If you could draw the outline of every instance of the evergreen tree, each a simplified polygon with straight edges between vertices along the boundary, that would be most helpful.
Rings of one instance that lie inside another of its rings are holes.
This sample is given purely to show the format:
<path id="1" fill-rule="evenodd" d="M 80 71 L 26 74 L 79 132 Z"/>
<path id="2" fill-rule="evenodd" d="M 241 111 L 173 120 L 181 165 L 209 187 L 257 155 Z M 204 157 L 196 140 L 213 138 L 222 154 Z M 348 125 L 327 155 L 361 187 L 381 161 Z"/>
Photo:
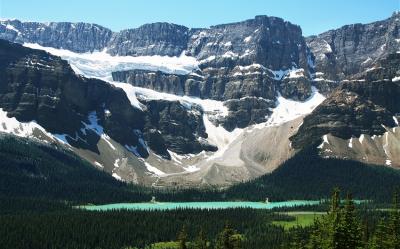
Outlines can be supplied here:
<path id="1" fill-rule="evenodd" d="M 179 249 L 187 249 L 187 244 L 186 246 L 187 239 L 187 235 L 186 226 L 184 225 L 178 235 L 178 237 Z"/>
<path id="2" fill-rule="evenodd" d="M 339 189 L 334 189 L 331 200 L 331 206 L 327 215 L 320 220 L 315 221 L 313 231 L 311 234 L 309 242 L 307 246 L 308 249 L 357 249 L 362 248 L 362 231 L 360 222 L 356 214 L 354 203 L 350 195 L 347 196 L 344 208 L 341 208 L 340 203 L 340 193 Z"/>
<path id="3" fill-rule="evenodd" d="M 400 249 L 400 213 L 398 199 L 398 194 L 395 192 L 393 200 L 393 207 L 391 211 L 390 217 L 387 219 L 382 219 L 379 224 L 377 228 L 373 238 L 371 242 L 370 249 Z"/>
<path id="4" fill-rule="evenodd" d="M 387 231 L 388 229 L 386 225 L 386 222 L 382 219 L 379 223 L 377 227 L 374 235 L 370 243 L 369 249 L 387 249 L 389 248 L 387 236 Z"/>
<path id="5" fill-rule="evenodd" d="M 208 249 L 208 242 L 205 236 L 205 234 L 203 228 L 201 228 L 199 233 L 197 237 L 194 245 L 194 249 Z"/>
<path id="6" fill-rule="evenodd" d="M 344 208 L 341 212 L 340 222 L 337 229 L 339 235 L 337 241 L 334 240 L 335 248 L 348 249 L 358 249 L 363 247 L 362 237 L 363 238 L 361 225 L 356 213 L 354 203 L 351 196 L 347 195 Z"/>
<path id="7" fill-rule="evenodd" d="M 227 224 L 226 224 L 222 232 L 217 236 L 216 245 L 215 249 L 241 249 L 242 247 L 241 243 L 243 238 L 240 234 L 239 234 Z"/>
<path id="8" fill-rule="evenodd" d="M 399 198 L 397 193 L 395 193 L 393 199 L 393 209 L 390 216 L 388 227 L 388 239 L 387 243 L 390 249 L 400 249 L 400 217 L 399 202 Z"/>

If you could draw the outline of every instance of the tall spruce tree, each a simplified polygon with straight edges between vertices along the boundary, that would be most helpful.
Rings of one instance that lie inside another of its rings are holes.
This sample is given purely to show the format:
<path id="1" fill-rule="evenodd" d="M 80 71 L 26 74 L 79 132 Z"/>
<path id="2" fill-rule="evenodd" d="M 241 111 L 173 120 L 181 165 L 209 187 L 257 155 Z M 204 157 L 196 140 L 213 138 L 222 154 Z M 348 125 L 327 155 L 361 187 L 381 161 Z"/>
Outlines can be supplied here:
<path id="1" fill-rule="evenodd" d="M 241 249 L 242 247 L 242 236 L 235 231 L 235 230 L 231 228 L 229 224 L 227 223 L 224 228 L 222 232 L 217 236 L 216 242 L 215 249 Z"/>
<path id="2" fill-rule="evenodd" d="M 338 232 L 338 236 L 337 241 L 334 242 L 336 248 L 347 249 L 358 249 L 363 248 L 363 240 L 362 242 L 363 237 L 361 224 L 357 216 L 355 207 L 354 203 L 350 194 L 348 194 L 346 198 L 345 204 L 343 209 L 341 210 L 340 221 L 337 228 Z"/>
<path id="3" fill-rule="evenodd" d="M 179 249 L 187 249 L 187 244 L 186 246 L 187 239 L 187 235 L 186 226 L 184 225 L 178 235 L 178 237 Z"/>
<path id="4" fill-rule="evenodd" d="M 201 228 L 194 244 L 194 249 L 207 249 L 209 248 L 207 238 L 206 240 L 205 234 L 203 228 Z"/>

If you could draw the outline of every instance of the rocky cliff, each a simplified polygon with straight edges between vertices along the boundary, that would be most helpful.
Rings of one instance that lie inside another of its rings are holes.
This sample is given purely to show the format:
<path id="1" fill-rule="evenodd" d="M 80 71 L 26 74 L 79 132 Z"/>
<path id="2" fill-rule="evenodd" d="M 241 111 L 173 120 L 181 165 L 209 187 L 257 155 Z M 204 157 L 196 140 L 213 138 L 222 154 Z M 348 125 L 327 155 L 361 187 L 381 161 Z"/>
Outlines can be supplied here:
<path id="1" fill-rule="evenodd" d="M 381 135 L 387 131 L 386 127 L 393 127 L 398 126 L 397 116 L 399 116 L 400 110 L 400 100 L 398 97 L 400 93 L 400 69 L 399 65 L 400 55 L 396 53 L 378 61 L 371 70 L 369 69 L 355 76 L 357 79 L 343 81 L 322 104 L 315 109 L 313 113 L 306 117 L 303 124 L 296 135 L 291 138 L 294 147 L 303 147 L 307 144 L 313 143 L 320 139 L 323 135 L 330 134 L 336 137 L 344 139 L 349 139 L 352 137 L 360 137 L 362 134 L 371 136 L 376 135 Z"/>
<path id="2" fill-rule="evenodd" d="M 108 52 L 113 55 L 132 55 L 136 56 L 145 55 L 178 56 L 187 48 L 188 33 L 189 29 L 186 27 L 174 24 L 166 23 L 153 23 L 140 26 L 140 28 L 124 30 L 114 34 L 107 45 Z"/>
<path id="3" fill-rule="evenodd" d="M 15 42 L 37 43 L 43 46 L 62 48 L 77 52 L 88 52 L 105 49 L 112 55 L 150 56 L 154 55 L 167 56 L 178 56 L 184 53 L 189 56 L 195 57 L 199 62 L 200 72 L 195 72 L 197 77 L 190 75 L 186 78 L 175 79 L 175 76 L 161 76 L 157 78 L 142 71 L 133 71 L 123 74 L 115 74 L 115 79 L 131 83 L 135 85 L 177 94 L 188 94 L 205 98 L 219 99 L 224 100 L 248 96 L 261 97 L 271 99 L 275 97 L 276 91 L 281 89 L 284 96 L 299 99 L 306 99 L 310 94 L 310 55 L 299 26 L 290 23 L 280 18 L 264 16 L 257 16 L 253 19 L 235 23 L 213 26 L 209 28 L 193 29 L 178 25 L 166 23 L 156 23 L 143 25 L 138 28 L 114 32 L 95 24 L 75 23 L 45 23 L 23 22 L 16 20 L 0 21 L 0 38 Z M 273 81 L 282 79 L 284 72 L 294 69 L 303 69 L 305 78 L 300 82 L 285 81 L 279 84 Z M 170 85 L 178 83 L 174 88 Z M 298 84 L 302 87 L 293 86 Z"/>
<path id="4" fill-rule="evenodd" d="M 19 43 L 37 43 L 43 46 L 66 49 L 77 52 L 91 52 L 97 50 L 101 50 L 105 48 L 109 42 L 112 36 L 112 31 L 97 24 L 81 23 L 59 22 L 42 23 L 34 22 L 22 22 L 18 20 L 8 20 L 6 21 L 0 21 L 0 39 L 3 39 Z"/>
<path id="5" fill-rule="evenodd" d="M 337 81 L 342 80 L 350 76 L 361 72 L 370 67 L 379 60 L 384 58 L 388 55 L 400 51 L 400 13 L 396 12 L 388 19 L 368 24 L 355 24 L 347 25 L 335 30 L 331 30 L 316 36 L 306 37 L 307 44 L 313 54 L 315 61 L 315 71 L 320 73 L 319 78 L 324 79 Z"/>
<path id="6" fill-rule="evenodd" d="M 24 122 L 35 121 L 49 132 L 55 134 L 59 134 L 75 147 L 97 151 L 96 145 L 103 133 L 109 136 L 115 141 L 132 149 L 138 156 L 147 157 L 148 153 L 147 146 L 144 138 L 150 138 L 149 143 L 150 148 L 159 151 L 160 146 L 165 148 L 160 153 L 168 156 L 166 149 L 180 153 L 190 153 L 217 149 L 197 137 L 207 138 L 200 110 L 185 107 L 178 102 L 169 102 L 157 100 L 142 103 L 148 107 L 143 111 L 132 106 L 124 91 L 100 80 L 94 79 L 87 79 L 74 73 L 68 63 L 60 58 L 39 50 L 34 50 L 0 40 L 0 108 L 7 112 L 9 117 L 15 117 L 19 121 Z M 163 144 L 153 143 L 154 139 L 158 139 Z M 176 123 L 168 123 L 167 120 L 176 120 Z M 155 132 L 163 135 L 151 135 Z"/>

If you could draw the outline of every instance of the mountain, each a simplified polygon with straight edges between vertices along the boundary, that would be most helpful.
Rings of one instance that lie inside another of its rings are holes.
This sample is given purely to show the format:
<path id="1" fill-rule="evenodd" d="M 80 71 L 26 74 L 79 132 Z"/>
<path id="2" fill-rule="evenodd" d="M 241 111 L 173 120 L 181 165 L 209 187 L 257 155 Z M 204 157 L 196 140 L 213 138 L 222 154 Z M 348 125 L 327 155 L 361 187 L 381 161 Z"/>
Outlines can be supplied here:
<path id="1" fill-rule="evenodd" d="M 138 28 L 114 32 L 98 25 L 82 23 L 42 23 L 0 20 L 0 38 L 10 41 L 0 41 L 0 100 L 2 131 L 36 138 L 67 147 L 81 157 L 118 179 L 150 186 L 179 186 L 183 187 L 204 186 L 227 186 L 274 172 L 283 164 L 314 143 L 320 158 L 350 159 L 364 163 L 389 166 L 395 168 L 399 166 L 398 116 L 400 112 L 397 97 L 399 93 L 399 14 L 395 13 L 389 19 L 369 24 L 353 24 L 312 37 L 303 37 L 300 27 L 276 17 L 260 16 L 240 22 L 193 29 L 170 23 L 146 24 Z"/>

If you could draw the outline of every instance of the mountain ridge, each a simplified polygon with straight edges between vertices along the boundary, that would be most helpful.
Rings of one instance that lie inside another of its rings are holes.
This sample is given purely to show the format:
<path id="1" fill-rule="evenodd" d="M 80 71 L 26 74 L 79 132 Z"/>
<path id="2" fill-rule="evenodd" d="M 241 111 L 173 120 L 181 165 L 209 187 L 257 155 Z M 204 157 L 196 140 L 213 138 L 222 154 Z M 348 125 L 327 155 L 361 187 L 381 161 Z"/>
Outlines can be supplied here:
<path id="1" fill-rule="evenodd" d="M 331 148 L 321 144 L 321 150 L 334 152 L 323 156 L 349 157 L 340 139 L 350 139 L 361 135 L 381 135 L 398 125 L 393 118 L 397 115 L 392 103 L 386 103 L 370 95 L 375 90 L 392 100 L 395 91 L 389 90 L 398 85 L 394 81 L 400 74 L 396 68 L 396 56 L 386 50 L 371 60 L 371 68 L 362 67 L 359 71 L 350 71 L 345 64 L 336 68 L 348 72 L 343 79 L 331 78 L 329 68 L 324 65 L 336 64 L 335 53 L 349 53 L 348 58 L 360 56 L 346 49 L 329 51 L 325 54 L 327 48 L 323 37 L 303 38 L 300 27 L 275 17 L 258 16 L 253 19 L 235 23 L 216 25 L 209 28 L 192 30 L 178 25 L 163 23 L 146 24 L 137 29 L 129 29 L 117 35 L 110 35 L 114 45 L 109 52 L 114 55 L 100 62 L 82 57 L 80 53 L 46 48 L 59 46 L 68 41 L 72 49 L 90 36 L 77 37 L 74 33 L 88 29 L 96 42 L 85 42 L 81 44 L 84 49 L 108 43 L 98 36 L 108 36 L 107 31 L 93 25 L 49 24 L 52 30 L 41 30 L 40 23 L 29 24 L 40 28 L 25 33 L 11 27 L 4 20 L 0 24 L 0 37 L 15 41 L 38 42 L 45 46 L 37 45 L 33 47 L 56 53 L 68 61 L 76 74 L 98 78 L 117 88 L 122 88 L 138 116 L 142 117 L 133 131 L 117 131 L 115 124 L 104 125 L 103 117 L 95 116 L 103 112 L 105 120 L 116 111 L 97 103 L 96 113 L 85 112 L 84 129 L 98 132 L 96 125 L 103 126 L 105 131 L 115 131 L 108 137 L 96 139 L 91 147 L 81 147 L 70 139 L 65 141 L 80 155 L 88 159 L 97 167 L 104 168 L 117 178 L 149 185 L 227 185 L 260 176 L 273 170 L 310 143 L 315 143 L 330 134 L 337 138 L 329 138 Z M 388 39 L 396 44 L 391 49 L 398 49 L 396 31 L 399 27 L 396 15 L 374 24 L 344 26 L 343 28 L 356 26 L 363 31 L 359 35 L 371 34 L 371 39 L 380 39 L 374 32 L 382 25 L 385 33 L 389 26 L 392 34 Z M 376 141 L 378 152 L 371 163 L 385 164 L 390 159 L 393 167 L 398 164 L 394 157 L 386 156 L 385 144 Z M 175 58 L 167 72 L 151 62 L 148 58 Z M 183 50 L 191 61 L 190 66 L 182 65 L 182 58 L 173 56 L 181 55 Z M 350 158 L 362 161 L 363 146 Z M 354 41 L 343 36 L 336 42 L 353 44 Z M 147 63 L 143 66 L 129 62 L 133 57 Z M 361 39 L 358 46 L 376 49 Z M 59 41 L 59 33 L 65 33 L 66 40 Z M 127 117 L 120 119 L 121 123 L 128 122 Z M 328 58 L 326 64 L 318 58 Z M 177 66 L 184 69 L 175 73 Z M 102 67 L 114 63 L 118 66 Z M 376 79 L 380 81 L 379 86 L 374 83 Z M 120 58 L 129 58 L 120 63 Z M 250 139 L 258 142 L 254 146 Z M 272 134 L 282 134 L 278 138 Z M 44 75 L 50 74 L 41 69 Z M 104 50 L 99 56 L 106 55 Z M 26 116 L 26 121 L 33 119 Z M 268 141 L 272 136 L 275 141 Z"/>

